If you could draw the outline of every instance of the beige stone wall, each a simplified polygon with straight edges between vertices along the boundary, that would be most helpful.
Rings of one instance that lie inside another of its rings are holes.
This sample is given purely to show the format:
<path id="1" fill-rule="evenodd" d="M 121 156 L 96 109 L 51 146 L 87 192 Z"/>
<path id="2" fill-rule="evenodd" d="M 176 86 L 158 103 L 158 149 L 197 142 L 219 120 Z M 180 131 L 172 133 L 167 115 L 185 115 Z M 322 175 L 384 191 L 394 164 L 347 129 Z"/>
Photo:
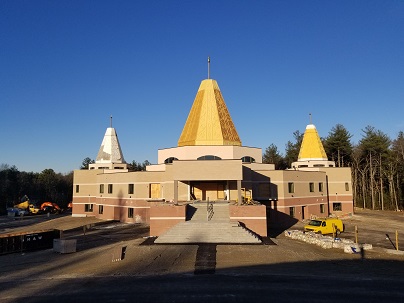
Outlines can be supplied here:
<path id="1" fill-rule="evenodd" d="M 271 209 L 270 213 L 280 213 L 278 220 L 285 221 L 290 214 L 290 207 L 294 207 L 294 219 L 298 220 L 307 219 L 311 216 L 327 216 L 329 212 L 338 215 L 353 213 L 352 192 L 352 187 L 349 168 L 318 168 L 310 170 L 289 170 L 281 171 L 271 170 L 271 166 L 263 164 L 242 164 L 240 160 L 214 160 L 210 161 L 176 161 L 171 164 L 165 165 L 165 171 L 131 172 L 115 172 L 99 170 L 78 170 L 74 172 L 73 203 L 73 215 L 97 216 L 107 219 L 113 219 L 125 222 L 149 222 L 150 213 L 150 200 L 161 199 L 168 201 L 174 200 L 174 180 L 178 180 L 178 201 L 190 201 L 190 182 L 200 182 L 202 187 L 206 190 L 205 198 L 212 200 L 226 197 L 236 202 L 238 198 L 237 184 L 236 180 L 242 180 L 241 187 L 252 191 L 254 200 L 263 200 Z M 93 204 L 93 212 L 85 212 L 85 204 Z M 134 218 L 128 218 L 128 208 L 134 208 Z M 134 184 L 134 190 L 133 194 L 128 193 L 128 184 Z M 288 193 L 288 183 L 293 183 L 294 193 Z M 104 205 L 104 211 L 102 215 L 98 214 L 98 205 Z M 113 193 L 108 193 L 108 184 L 112 185 Z M 100 194 L 100 184 L 104 184 L 104 192 Z M 341 210 L 333 211 L 335 202 Z M 323 191 L 319 192 L 319 183 L 323 183 Z M 310 183 L 313 183 L 314 192 L 310 192 Z M 322 203 L 324 212 L 319 211 Z M 76 185 L 79 185 L 79 192 L 76 192 Z M 217 189 L 213 188 L 217 184 Z"/>
<path id="2" fill-rule="evenodd" d="M 340 167 L 336 168 L 322 168 L 321 170 L 326 172 L 328 178 L 329 196 L 330 208 L 330 212 L 335 215 L 343 215 L 349 213 L 353 213 L 354 210 L 353 201 L 351 171 L 350 167 Z M 335 203 L 341 203 L 341 210 L 334 210 L 333 205 Z"/>
<path id="3" fill-rule="evenodd" d="M 197 180 L 201 181 L 222 180 L 242 180 L 242 169 L 241 160 L 204 160 L 199 161 L 175 161 L 171 167 L 173 174 L 173 180 Z"/>
<path id="4" fill-rule="evenodd" d="M 237 146 L 224 146 L 212 145 L 210 146 L 185 146 L 162 149 L 158 151 L 158 163 L 162 165 L 167 158 L 174 157 L 180 160 L 195 160 L 201 156 L 210 155 L 214 155 L 219 157 L 224 160 L 233 159 L 240 159 L 245 156 L 249 156 L 254 158 L 257 163 L 262 163 L 262 149 L 260 148 Z"/>

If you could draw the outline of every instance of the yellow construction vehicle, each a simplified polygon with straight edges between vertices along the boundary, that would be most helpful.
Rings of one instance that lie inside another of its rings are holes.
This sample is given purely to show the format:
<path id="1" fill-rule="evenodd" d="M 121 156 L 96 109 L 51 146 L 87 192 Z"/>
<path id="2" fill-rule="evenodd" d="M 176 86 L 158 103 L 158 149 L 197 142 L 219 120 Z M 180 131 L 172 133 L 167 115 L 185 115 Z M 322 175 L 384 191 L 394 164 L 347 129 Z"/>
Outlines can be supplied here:
<path id="1" fill-rule="evenodd" d="M 36 207 L 34 204 L 30 203 L 30 201 L 27 195 L 25 195 L 21 198 L 20 202 L 21 201 L 20 203 L 14 205 L 13 209 L 18 209 L 25 210 L 29 212 L 29 214 L 38 214 L 39 211 L 40 213 L 40 208 Z"/>

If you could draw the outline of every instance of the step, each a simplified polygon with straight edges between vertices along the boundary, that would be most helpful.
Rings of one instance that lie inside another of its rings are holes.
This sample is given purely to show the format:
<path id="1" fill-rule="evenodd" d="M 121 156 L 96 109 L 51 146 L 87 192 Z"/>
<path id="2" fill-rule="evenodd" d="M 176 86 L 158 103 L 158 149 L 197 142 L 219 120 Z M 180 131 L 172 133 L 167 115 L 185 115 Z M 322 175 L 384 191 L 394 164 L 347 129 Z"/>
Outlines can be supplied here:
<path id="1" fill-rule="evenodd" d="M 255 235 L 243 227 L 235 223 L 225 222 L 194 222 L 189 221 L 185 222 L 181 222 L 156 239 L 155 244 L 184 243 L 212 243 L 257 244 L 261 243 L 261 240 Z"/>

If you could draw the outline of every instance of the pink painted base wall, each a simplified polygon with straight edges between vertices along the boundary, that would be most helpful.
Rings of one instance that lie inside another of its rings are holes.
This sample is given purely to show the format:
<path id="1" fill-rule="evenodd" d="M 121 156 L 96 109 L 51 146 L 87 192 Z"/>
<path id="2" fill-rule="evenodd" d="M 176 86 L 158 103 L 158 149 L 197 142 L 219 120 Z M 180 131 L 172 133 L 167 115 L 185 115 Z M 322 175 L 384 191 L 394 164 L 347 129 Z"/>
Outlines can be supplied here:
<path id="1" fill-rule="evenodd" d="M 267 214 L 265 205 L 253 205 L 255 206 L 249 205 L 245 206 L 229 205 L 230 221 L 236 221 L 240 222 L 245 225 L 245 227 L 249 229 L 259 235 L 263 237 L 267 237 Z"/>
<path id="2" fill-rule="evenodd" d="M 169 229 L 177 224 L 186 220 L 186 205 L 161 205 L 155 204 L 157 205 L 151 205 L 150 210 L 150 236 L 160 236 Z"/>

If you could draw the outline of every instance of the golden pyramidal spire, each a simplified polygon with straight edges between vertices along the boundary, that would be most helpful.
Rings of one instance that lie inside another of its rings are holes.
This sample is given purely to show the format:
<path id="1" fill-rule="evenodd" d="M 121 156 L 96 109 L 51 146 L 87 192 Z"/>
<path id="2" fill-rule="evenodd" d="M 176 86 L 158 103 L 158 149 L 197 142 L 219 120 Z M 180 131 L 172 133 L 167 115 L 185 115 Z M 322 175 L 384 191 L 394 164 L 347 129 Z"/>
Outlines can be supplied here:
<path id="1" fill-rule="evenodd" d="M 313 124 L 309 124 L 306 128 L 303 138 L 298 158 L 298 161 L 317 160 L 328 160 L 327 156 L 322 143 L 315 126 Z"/>
<path id="2" fill-rule="evenodd" d="M 228 145 L 241 146 L 241 142 L 225 103 L 218 85 L 216 81 L 212 79 L 204 79 L 201 83 L 184 127 L 178 142 L 178 146 L 209 145 Z"/>

